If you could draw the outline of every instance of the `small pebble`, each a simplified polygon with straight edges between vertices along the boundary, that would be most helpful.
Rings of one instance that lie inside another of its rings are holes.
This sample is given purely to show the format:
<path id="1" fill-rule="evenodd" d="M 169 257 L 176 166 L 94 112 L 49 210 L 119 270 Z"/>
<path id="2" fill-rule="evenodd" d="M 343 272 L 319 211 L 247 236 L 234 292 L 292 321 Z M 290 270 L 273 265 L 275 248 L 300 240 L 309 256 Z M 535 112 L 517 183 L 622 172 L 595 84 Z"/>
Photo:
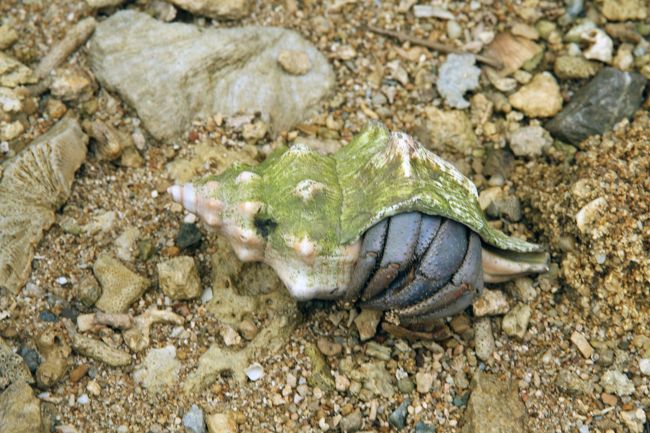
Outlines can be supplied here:
<path id="1" fill-rule="evenodd" d="M 339 426 L 342 432 L 346 433 L 350 433 L 359 431 L 362 427 L 363 421 L 363 417 L 359 409 L 357 409 L 342 418 L 340 422 Z"/>
<path id="2" fill-rule="evenodd" d="M 435 433 L 436 431 L 435 427 L 433 425 L 426 423 L 422 421 L 420 421 L 416 424 L 415 429 L 415 433 Z"/>
<path id="3" fill-rule="evenodd" d="M 256 381 L 260 379 L 264 376 L 264 371 L 262 366 L 258 363 L 253 363 L 255 364 L 250 365 L 245 371 L 247 377 L 252 381 Z"/>
<path id="4" fill-rule="evenodd" d="M 202 241 L 202 235 L 198 228 L 196 224 L 191 224 L 183 223 L 175 239 L 175 243 L 179 248 L 184 249 L 193 249 L 198 248 Z"/>
<path id="5" fill-rule="evenodd" d="M 432 383 L 433 385 L 434 376 L 430 373 L 420 371 L 416 375 L 416 383 L 417 391 L 422 394 L 425 394 L 431 391 Z"/>
<path id="6" fill-rule="evenodd" d="M 389 424 L 399 430 L 403 428 L 406 424 L 406 419 L 408 414 L 407 410 L 411 400 L 407 399 L 399 405 L 390 415 L 388 419 Z"/>
<path id="7" fill-rule="evenodd" d="M 639 366 L 641 373 L 647 376 L 650 376 L 650 358 L 644 358 L 639 361 Z"/>
<path id="8" fill-rule="evenodd" d="M 193 404 L 188 412 L 183 416 L 182 421 L 185 428 L 186 433 L 206 433 L 206 428 L 203 411 L 195 404 Z"/>
<path id="9" fill-rule="evenodd" d="M 593 348 L 586 339 L 583 334 L 579 333 L 578 331 L 574 331 L 571 336 L 571 340 L 576 346 L 585 359 L 590 359 L 594 352 Z"/>
<path id="10" fill-rule="evenodd" d="M 85 394 L 80 395 L 77 400 L 77 403 L 83 405 L 87 404 L 91 401 L 90 400 L 87 394 L 83 393 Z"/>
<path id="11" fill-rule="evenodd" d="M 42 360 L 38 352 L 30 348 L 25 346 L 21 346 L 18 353 L 22 358 L 32 374 L 35 373 Z"/>
<path id="12" fill-rule="evenodd" d="M 81 380 L 87 373 L 89 369 L 90 368 L 88 364 L 80 364 L 80 365 L 76 367 L 70 372 L 70 376 L 69 376 L 72 383 L 75 383 Z"/>
<path id="13" fill-rule="evenodd" d="M 57 322 L 58 318 L 55 314 L 48 310 L 45 310 L 39 313 L 39 320 L 45 322 Z"/>

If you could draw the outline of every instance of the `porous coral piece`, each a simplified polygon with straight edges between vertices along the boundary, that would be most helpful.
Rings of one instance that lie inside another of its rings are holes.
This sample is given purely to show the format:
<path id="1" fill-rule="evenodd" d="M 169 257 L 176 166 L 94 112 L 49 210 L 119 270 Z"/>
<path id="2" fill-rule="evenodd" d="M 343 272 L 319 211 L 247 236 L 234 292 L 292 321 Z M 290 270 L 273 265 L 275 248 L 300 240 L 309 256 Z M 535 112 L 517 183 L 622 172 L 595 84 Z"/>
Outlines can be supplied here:
<path id="1" fill-rule="evenodd" d="M 98 308 L 106 312 L 113 313 L 122 313 L 127 311 L 130 305 L 141 297 L 149 285 L 149 281 L 132 271 L 124 265 L 117 259 L 107 253 L 102 253 L 95 263 L 93 269 L 95 276 L 102 287 L 102 294 L 96 304 Z"/>
<path id="2" fill-rule="evenodd" d="M 181 325 L 185 322 L 183 317 L 170 311 L 162 310 L 158 310 L 152 307 L 134 319 L 134 327 L 124 332 L 123 337 L 128 347 L 134 352 L 139 352 L 149 346 L 150 338 L 150 332 L 151 326 L 155 323 L 171 323 L 177 325 Z"/>
<path id="3" fill-rule="evenodd" d="M 61 207 L 69 197 L 75 172 L 86 158 L 86 146 L 88 139 L 75 119 L 67 118 L 60 121 L 46 133 L 35 140 L 12 160 L 6 163 L 0 185 L 0 289 L 5 289 L 17 294 L 29 277 L 34 250 L 46 231 L 55 222 L 55 210 Z"/>
<path id="4" fill-rule="evenodd" d="M 109 346 L 103 342 L 81 334 L 76 331 L 73 324 L 66 319 L 64 322 L 71 340 L 72 348 L 79 354 L 107 364 L 114 367 L 125 366 L 131 364 L 131 356 L 126 352 Z"/>

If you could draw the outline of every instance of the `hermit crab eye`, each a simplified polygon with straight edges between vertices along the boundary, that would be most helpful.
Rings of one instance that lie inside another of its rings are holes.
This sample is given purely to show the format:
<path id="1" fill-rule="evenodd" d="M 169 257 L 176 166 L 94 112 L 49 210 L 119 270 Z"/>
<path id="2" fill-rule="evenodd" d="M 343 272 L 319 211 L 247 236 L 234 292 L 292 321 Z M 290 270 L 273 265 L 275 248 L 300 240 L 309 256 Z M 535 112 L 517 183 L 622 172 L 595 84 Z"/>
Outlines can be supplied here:
<path id="1" fill-rule="evenodd" d="M 278 225 L 276 221 L 272 218 L 257 214 L 254 219 L 254 224 L 258 233 L 264 238 L 268 238 L 269 234 L 273 232 Z"/>

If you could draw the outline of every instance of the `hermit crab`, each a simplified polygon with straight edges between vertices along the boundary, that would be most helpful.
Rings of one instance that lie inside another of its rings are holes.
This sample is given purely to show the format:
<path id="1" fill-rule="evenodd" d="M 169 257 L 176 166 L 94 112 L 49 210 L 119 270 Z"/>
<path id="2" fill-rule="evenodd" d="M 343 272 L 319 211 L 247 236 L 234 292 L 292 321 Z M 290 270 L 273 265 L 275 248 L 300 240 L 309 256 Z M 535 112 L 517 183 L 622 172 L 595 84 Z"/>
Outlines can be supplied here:
<path id="1" fill-rule="evenodd" d="M 209 175 L 190 184 L 171 186 L 168 191 L 174 199 L 227 237 L 239 258 L 244 261 L 263 261 L 272 267 L 297 300 L 326 299 L 359 300 L 364 308 L 392 311 L 405 322 L 440 318 L 453 315 L 468 307 L 481 292 L 485 282 L 500 282 L 515 277 L 547 271 L 547 255 L 540 246 L 507 235 L 489 225 L 479 205 L 476 186 L 452 165 L 426 149 L 407 134 L 389 131 L 382 124 L 372 123 L 334 155 L 323 155 L 301 144 L 277 151 L 257 166 L 235 165 L 219 175 Z"/>

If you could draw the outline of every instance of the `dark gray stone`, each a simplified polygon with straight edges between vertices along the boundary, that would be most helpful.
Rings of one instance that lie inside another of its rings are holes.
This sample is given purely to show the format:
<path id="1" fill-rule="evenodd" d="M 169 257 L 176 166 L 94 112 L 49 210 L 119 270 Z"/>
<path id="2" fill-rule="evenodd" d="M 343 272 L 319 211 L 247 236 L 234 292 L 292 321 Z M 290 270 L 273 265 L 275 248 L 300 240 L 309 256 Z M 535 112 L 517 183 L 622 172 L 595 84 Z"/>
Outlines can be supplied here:
<path id="1" fill-rule="evenodd" d="M 198 228 L 196 224 L 183 223 L 175 239 L 175 242 L 178 247 L 182 249 L 194 249 L 199 247 L 201 243 L 202 239 L 202 235 Z"/>
<path id="2" fill-rule="evenodd" d="M 39 313 L 39 320 L 45 322 L 56 322 L 58 321 L 58 317 L 52 312 L 48 310 L 44 310 Z"/>
<path id="3" fill-rule="evenodd" d="M 612 129 L 615 124 L 625 118 L 630 118 L 640 106 L 644 98 L 643 93 L 647 82 L 646 78 L 637 73 L 623 72 L 607 66 L 601 70 L 591 81 L 580 89 L 562 111 L 546 124 L 547 130 L 555 137 L 563 141 L 576 145 L 591 135 L 601 134 Z"/>

